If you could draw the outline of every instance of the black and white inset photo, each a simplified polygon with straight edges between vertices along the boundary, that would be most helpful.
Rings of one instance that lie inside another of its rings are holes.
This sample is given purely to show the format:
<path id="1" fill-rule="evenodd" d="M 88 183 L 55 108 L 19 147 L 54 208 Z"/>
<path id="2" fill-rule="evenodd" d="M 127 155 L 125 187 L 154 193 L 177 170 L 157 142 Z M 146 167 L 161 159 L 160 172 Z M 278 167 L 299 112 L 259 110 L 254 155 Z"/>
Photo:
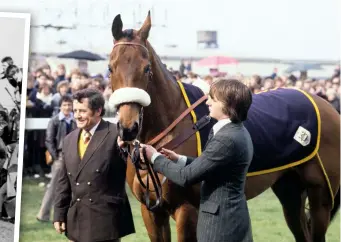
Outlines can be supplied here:
<path id="1" fill-rule="evenodd" d="M 0 40 L 0 134 L 0 235 L 1 241 L 18 241 L 19 228 L 21 192 L 23 148 L 25 118 L 26 94 L 22 95 L 22 90 L 26 90 L 27 70 L 28 66 L 29 44 L 30 14 L 24 13 L 20 13 L 0 12 L 0 31 L 1 35 Z"/>

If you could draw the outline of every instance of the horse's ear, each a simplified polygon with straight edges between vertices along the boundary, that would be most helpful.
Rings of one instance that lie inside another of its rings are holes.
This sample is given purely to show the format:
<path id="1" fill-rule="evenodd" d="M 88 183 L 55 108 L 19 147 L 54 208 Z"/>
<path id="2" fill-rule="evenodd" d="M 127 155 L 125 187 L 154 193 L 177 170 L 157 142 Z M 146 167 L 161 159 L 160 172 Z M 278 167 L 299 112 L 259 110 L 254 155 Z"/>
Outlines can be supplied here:
<path id="1" fill-rule="evenodd" d="M 147 17 L 144 22 L 142 26 L 138 32 L 138 36 L 139 34 L 140 36 L 143 41 L 147 40 L 148 36 L 149 36 L 149 32 L 151 28 L 151 22 L 150 11 L 148 11 L 148 13 Z"/>
<path id="2" fill-rule="evenodd" d="M 120 14 L 118 14 L 114 19 L 112 25 L 112 34 L 115 40 L 119 40 L 123 35 L 123 30 L 122 32 L 123 25 Z"/>

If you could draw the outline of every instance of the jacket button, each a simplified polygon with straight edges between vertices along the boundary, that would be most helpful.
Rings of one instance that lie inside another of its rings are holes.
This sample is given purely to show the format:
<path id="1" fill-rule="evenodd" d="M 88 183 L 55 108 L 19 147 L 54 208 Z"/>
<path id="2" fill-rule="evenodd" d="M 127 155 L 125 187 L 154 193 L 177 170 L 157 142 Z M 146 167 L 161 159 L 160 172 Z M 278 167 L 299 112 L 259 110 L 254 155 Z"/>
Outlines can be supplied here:
<path id="1" fill-rule="evenodd" d="M 78 203 L 80 200 L 80 198 L 77 198 Z"/>
<path id="2" fill-rule="evenodd" d="M 68 171 L 68 175 L 71 175 L 70 171 L 69 173 Z"/>
<path id="3" fill-rule="evenodd" d="M 86 183 L 90 186 L 91 184 L 91 182 Z"/>
<path id="4" fill-rule="evenodd" d="M 92 202 L 92 199 L 90 198 L 89 197 L 89 201 Z"/>
<path id="5" fill-rule="evenodd" d="M 76 185 L 79 186 L 80 185 L 77 181 Z"/>
<path id="6" fill-rule="evenodd" d="M 96 169 L 96 172 L 99 173 L 99 169 Z"/>

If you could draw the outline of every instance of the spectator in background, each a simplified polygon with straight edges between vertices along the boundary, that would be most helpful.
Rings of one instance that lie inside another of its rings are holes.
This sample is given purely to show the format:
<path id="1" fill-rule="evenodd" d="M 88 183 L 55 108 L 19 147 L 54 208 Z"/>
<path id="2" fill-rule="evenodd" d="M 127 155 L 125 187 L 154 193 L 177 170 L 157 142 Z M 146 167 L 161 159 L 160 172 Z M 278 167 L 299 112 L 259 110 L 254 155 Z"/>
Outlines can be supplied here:
<path id="1" fill-rule="evenodd" d="M 71 90 L 71 94 L 73 94 L 78 91 L 82 89 L 83 88 L 80 82 L 80 80 L 76 80 L 78 81 L 72 81 L 70 87 Z"/>
<path id="2" fill-rule="evenodd" d="M 264 80 L 263 89 L 264 90 L 269 90 L 273 88 L 274 88 L 274 80 L 270 78 L 268 78 Z"/>
<path id="3" fill-rule="evenodd" d="M 339 114 L 340 112 L 340 100 L 337 96 L 337 95 L 336 91 L 332 88 L 331 88 L 326 91 L 326 95 L 327 99 L 331 104 L 338 112 Z"/>
<path id="4" fill-rule="evenodd" d="M 262 89 L 262 87 L 260 85 L 256 84 L 254 85 L 250 88 L 252 93 L 254 94 L 259 93 Z"/>
<path id="5" fill-rule="evenodd" d="M 252 87 L 257 85 L 261 85 L 262 81 L 262 78 L 258 75 L 252 75 L 250 81 L 250 86 Z"/>
<path id="6" fill-rule="evenodd" d="M 70 74 L 70 80 L 72 83 L 77 82 L 79 82 L 81 79 L 81 71 L 80 73 L 79 69 L 73 69 Z"/>
<path id="7" fill-rule="evenodd" d="M 45 173 L 49 173 L 50 167 L 46 165 L 45 154 L 46 149 L 45 144 L 45 130 L 35 130 L 34 145 L 32 148 L 32 151 L 30 151 L 32 158 L 35 163 L 35 170 L 39 176 L 44 176 Z M 45 118 L 50 118 L 53 112 L 51 88 L 46 84 L 39 86 L 38 92 L 36 96 L 36 100 L 34 110 L 34 117 Z"/>
<path id="8" fill-rule="evenodd" d="M 69 81 L 65 80 L 64 81 L 60 81 L 57 85 L 57 91 L 52 97 L 52 103 L 51 101 L 54 110 L 52 115 L 54 116 L 55 115 L 59 113 L 60 105 L 60 103 L 61 97 L 67 95 L 69 90 Z"/>
<path id="9" fill-rule="evenodd" d="M 193 86 L 197 86 L 198 87 L 202 90 L 205 95 L 209 93 L 210 87 L 210 85 L 205 81 L 200 78 L 196 78 L 192 83 Z"/>
<path id="10" fill-rule="evenodd" d="M 303 81 L 301 80 L 297 80 L 295 84 L 295 87 L 299 89 L 303 89 Z"/>
<path id="11" fill-rule="evenodd" d="M 56 70 L 57 77 L 55 79 L 55 87 L 57 87 L 58 83 L 62 81 L 66 80 L 66 72 L 65 65 L 63 64 L 59 64 L 57 67 L 57 72 Z"/>
<path id="12" fill-rule="evenodd" d="M 36 79 L 34 87 L 38 89 L 40 85 L 47 84 L 47 82 L 48 76 L 44 73 L 39 71 L 37 72 L 38 74 L 36 75 Z"/>
<path id="13" fill-rule="evenodd" d="M 52 158 L 52 164 L 51 173 L 52 177 L 50 182 L 50 186 L 46 190 L 40 209 L 37 216 L 37 220 L 41 222 L 46 222 L 50 221 L 51 210 L 53 206 L 54 197 L 54 193 L 59 172 L 61 171 L 63 165 L 62 154 L 61 149 L 62 151 L 63 140 L 70 132 L 76 128 L 75 122 L 73 118 L 72 108 L 72 104 L 73 100 L 69 95 L 61 96 L 59 105 L 60 107 L 60 112 L 49 120 L 48 126 L 46 130 L 46 137 L 45 144 L 49 153 Z"/>
<path id="14" fill-rule="evenodd" d="M 106 87 L 106 85 L 102 76 L 98 76 L 96 77 L 92 80 L 92 84 L 93 88 L 95 88 L 100 91 L 103 92 L 104 92 L 104 91 Z"/>
<path id="15" fill-rule="evenodd" d="M 208 76 L 205 76 L 204 80 L 210 87 L 212 85 L 213 81 L 213 77 L 211 75 L 206 75 Z"/>
<path id="16" fill-rule="evenodd" d="M 185 68 L 184 60 L 181 60 L 181 62 L 179 68 L 180 75 L 183 76 L 185 75 L 185 71 L 186 67 Z"/>
<path id="17" fill-rule="evenodd" d="M 46 112 L 51 113 L 50 115 L 48 114 L 42 115 L 45 117 L 51 117 L 52 111 L 53 111 L 52 102 L 52 98 L 53 96 L 51 92 L 51 87 L 47 84 L 42 84 L 44 85 L 40 85 L 36 96 L 36 105 L 42 108 L 42 110 L 46 110 Z"/>
<path id="18" fill-rule="evenodd" d="M 275 81 L 275 88 L 279 88 L 284 87 L 284 83 L 281 77 L 277 76 L 274 81 Z"/>
<path id="19" fill-rule="evenodd" d="M 47 65 L 43 65 L 41 69 L 42 69 L 42 72 L 46 74 L 48 78 L 49 78 L 53 79 L 52 74 L 51 68 L 50 65 L 46 64 Z"/>

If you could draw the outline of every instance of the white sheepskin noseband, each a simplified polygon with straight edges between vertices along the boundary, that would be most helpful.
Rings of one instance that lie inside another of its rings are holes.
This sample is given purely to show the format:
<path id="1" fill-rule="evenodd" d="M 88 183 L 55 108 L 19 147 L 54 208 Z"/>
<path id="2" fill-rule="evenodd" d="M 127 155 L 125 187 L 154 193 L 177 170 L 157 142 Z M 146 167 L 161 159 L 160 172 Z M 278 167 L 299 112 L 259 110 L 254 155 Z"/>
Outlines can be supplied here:
<path id="1" fill-rule="evenodd" d="M 116 110 L 119 105 L 123 103 L 132 102 L 138 103 L 144 107 L 149 106 L 151 102 L 150 95 L 145 91 L 143 89 L 131 87 L 124 87 L 126 88 L 121 88 L 114 91 L 111 95 L 109 99 L 108 105 L 111 110 Z"/>

